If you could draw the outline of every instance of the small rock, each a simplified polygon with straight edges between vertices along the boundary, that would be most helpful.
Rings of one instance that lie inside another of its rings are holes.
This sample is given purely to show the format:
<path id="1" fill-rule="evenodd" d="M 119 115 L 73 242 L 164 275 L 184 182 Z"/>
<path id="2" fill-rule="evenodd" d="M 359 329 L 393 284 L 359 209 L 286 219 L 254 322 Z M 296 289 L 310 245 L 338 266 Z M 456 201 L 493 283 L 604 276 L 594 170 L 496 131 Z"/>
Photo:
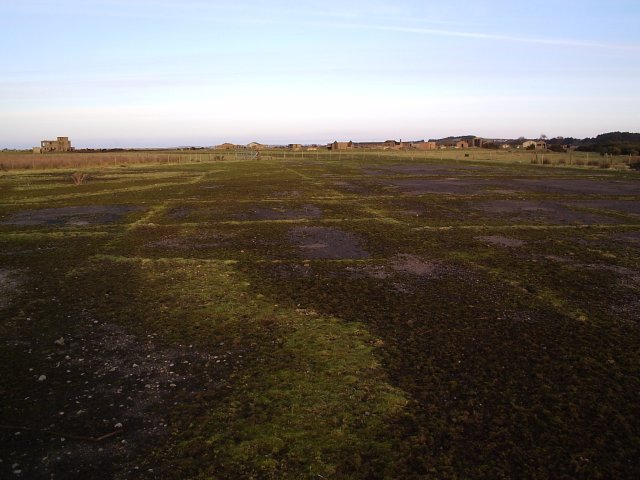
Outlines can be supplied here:
<path id="1" fill-rule="evenodd" d="M 116 423 L 114 426 L 114 428 L 119 429 L 123 428 L 123 424 L 121 423 Z"/>
<path id="2" fill-rule="evenodd" d="M 64 346 L 65 342 L 64 338 L 62 337 L 60 337 L 60 338 L 54 341 L 53 343 L 60 346 Z"/>
<path id="3" fill-rule="evenodd" d="M 46 375 L 41 375 L 38 377 L 38 381 L 41 382 L 46 380 L 47 379 Z"/>

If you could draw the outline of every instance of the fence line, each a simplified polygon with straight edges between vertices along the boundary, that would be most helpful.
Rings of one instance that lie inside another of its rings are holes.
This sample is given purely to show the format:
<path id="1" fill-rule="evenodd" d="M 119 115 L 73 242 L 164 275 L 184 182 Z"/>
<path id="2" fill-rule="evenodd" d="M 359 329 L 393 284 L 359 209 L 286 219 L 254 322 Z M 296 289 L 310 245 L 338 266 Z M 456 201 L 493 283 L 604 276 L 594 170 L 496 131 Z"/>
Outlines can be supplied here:
<path id="1" fill-rule="evenodd" d="M 263 159 L 275 159 L 301 161 L 361 161 L 384 160 L 425 161 L 479 161 L 596 167 L 605 168 L 617 165 L 628 165 L 640 161 L 639 157 L 602 155 L 586 152 L 546 153 L 521 151 L 513 152 L 492 151 L 481 149 L 455 150 L 406 151 L 361 149 L 341 150 L 294 151 L 286 149 L 266 149 L 259 152 L 247 149 L 233 151 L 226 150 L 201 152 L 106 152 L 86 153 L 80 152 L 56 154 L 0 153 L 0 171 L 28 169 L 32 170 L 55 169 L 78 169 L 105 166 L 113 167 L 137 164 L 177 164 L 225 161 L 259 161 Z"/>

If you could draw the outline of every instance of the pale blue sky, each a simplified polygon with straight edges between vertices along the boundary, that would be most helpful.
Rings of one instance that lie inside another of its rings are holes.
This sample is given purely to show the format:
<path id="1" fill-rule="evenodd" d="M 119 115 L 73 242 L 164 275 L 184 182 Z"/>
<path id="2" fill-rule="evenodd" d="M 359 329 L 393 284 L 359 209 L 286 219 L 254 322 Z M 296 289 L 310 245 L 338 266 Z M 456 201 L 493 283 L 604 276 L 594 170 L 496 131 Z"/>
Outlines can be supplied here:
<path id="1" fill-rule="evenodd" d="M 308 143 L 339 139 L 368 140 L 433 138 L 449 135 L 475 134 L 486 137 L 591 136 L 613 130 L 640 131 L 640 2 L 636 0 L 529 1 L 478 0 L 420 1 L 398 0 L 249 1 L 145 0 L 0 0 L 0 147 L 31 147 L 43 139 L 67 134 L 77 147 L 211 145 L 223 142 Z"/>

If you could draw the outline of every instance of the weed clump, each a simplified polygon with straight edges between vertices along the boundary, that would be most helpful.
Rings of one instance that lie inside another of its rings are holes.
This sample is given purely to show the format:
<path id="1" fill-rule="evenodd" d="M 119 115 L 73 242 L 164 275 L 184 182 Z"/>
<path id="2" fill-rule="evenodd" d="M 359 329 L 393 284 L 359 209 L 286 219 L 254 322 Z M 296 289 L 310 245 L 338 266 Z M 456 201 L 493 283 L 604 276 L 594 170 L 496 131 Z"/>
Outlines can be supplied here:
<path id="1" fill-rule="evenodd" d="M 74 185 L 80 185 L 84 184 L 88 181 L 89 177 L 90 176 L 86 173 L 80 172 L 76 172 L 71 175 L 72 182 L 73 180 Z"/>

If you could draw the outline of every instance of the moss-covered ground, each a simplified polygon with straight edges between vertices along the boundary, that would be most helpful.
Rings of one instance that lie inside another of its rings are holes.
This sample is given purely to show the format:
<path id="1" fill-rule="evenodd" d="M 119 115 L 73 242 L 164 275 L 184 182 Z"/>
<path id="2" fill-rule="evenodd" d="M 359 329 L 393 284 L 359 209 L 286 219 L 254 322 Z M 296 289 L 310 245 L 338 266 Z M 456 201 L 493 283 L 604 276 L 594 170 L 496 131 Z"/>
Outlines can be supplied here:
<path id="1" fill-rule="evenodd" d="M 167 479 L 472 478 L 640 478 L 640 179 L 635 172 L 370 156 L 351 159 L 297 159 L 96 168 L 85 185 L 72 185 L 69 170 L 0 173 L 0 478 L 163 478 Z"/>

